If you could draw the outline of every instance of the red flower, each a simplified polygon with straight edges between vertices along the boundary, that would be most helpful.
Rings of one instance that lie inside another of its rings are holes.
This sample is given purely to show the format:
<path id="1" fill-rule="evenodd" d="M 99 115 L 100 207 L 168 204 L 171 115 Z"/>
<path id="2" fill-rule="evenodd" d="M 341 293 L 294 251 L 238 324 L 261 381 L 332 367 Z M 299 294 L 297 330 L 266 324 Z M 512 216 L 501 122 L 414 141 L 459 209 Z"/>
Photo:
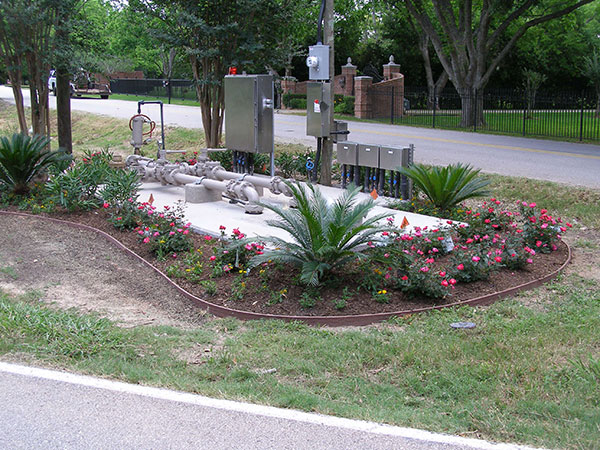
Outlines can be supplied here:
<path id="1" fill-rule="evenodd" d="M 444 280 L 441 281 L 441 285 L 445 287 L 448 287 L 449 283 L 448 281 L 444 279 Z"/>
<path id="2" fill-rule="evenodd" d="M 457 266 L 457 270 L 461 271 L 464 270 L 464 266 L 462 263 Z"/>

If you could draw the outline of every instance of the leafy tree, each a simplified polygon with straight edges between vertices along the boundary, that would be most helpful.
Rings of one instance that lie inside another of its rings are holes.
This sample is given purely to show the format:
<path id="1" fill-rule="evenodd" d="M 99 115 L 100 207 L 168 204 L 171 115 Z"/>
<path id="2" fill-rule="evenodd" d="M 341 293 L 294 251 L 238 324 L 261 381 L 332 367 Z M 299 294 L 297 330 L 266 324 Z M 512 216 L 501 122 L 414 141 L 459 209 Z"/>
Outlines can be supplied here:
<path id="1" fill-rule="evenodd" d="M 442 65 L 452 83 L 461 97 L 462 109 L 461 125 L 467 127 L 476 123 L 483 124 L 482 95 L 479 96 L 479 105 L 477 117 L 474 116 L 475 101 L 478 92 L 482 92 L 499 64 L 518 41 L 530 28 L 565 15 L 594 0 L 576 0 L 556 1 L 524 0 L 517 2 L 498 0 L 485 0 L 481 3 L 470 0 L 455 2 L 448 0 L 436 0 L 431 3 L 420 0 L 403 0 L 402 2 L 429 38 Z M 390 0 L 392 4 L 400 4 L 400 0 Z"/>
<path id="2" fill-rule="evenodd" d="M 596 92 L 597 100 L 595 117 L 600 117 L 600 52 L 596 51 L 590 56 L 585 58 L 584 74 L 590 81 L 593 85 Z"/>
<path id="3" fill-rule="evenodd" d="M 541 84 L 547 80 L 547 76 L 529 69 L 523 70 L 523 75 L 525 80 L 524 85 L 527 101 L 527 111 L 526 118 L 531 119 L 532 117 L 532 111 L 535 106 L 535 101 L 537 93 Z"/>
<path id="4" fill-rule="evenodd" d="M 163 27 L 155 32 L 161 33 L 161 40 L 169 45 L 182 48 L 189 59 L 200 105 L 207 146 L 216 148 L 220 143 L 222 129 L 224 105 L 223 79 L 231 66 L 237 66 L 248 71 L 262 71 L 264 67 L 277 61 L 282 62 L 284 57 L 278 44 L 281 37 L 285 32 L 293 2 L 272 0 L 208 0 L 200 2 L 189 0 L 135 0 L 130 2 L 136 9 L 162 21 Z"/>

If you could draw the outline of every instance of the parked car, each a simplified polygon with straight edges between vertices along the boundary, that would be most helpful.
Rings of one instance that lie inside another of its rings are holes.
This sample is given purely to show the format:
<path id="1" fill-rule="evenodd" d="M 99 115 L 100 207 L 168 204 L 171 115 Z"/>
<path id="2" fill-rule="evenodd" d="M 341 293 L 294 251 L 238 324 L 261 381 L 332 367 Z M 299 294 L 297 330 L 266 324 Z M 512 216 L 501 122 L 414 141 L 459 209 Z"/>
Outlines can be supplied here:
<path id="1" fill-rule="evenodd" d="M 73 78 L 70 84 L 71 97 L 75 96 L 80 97 L 86 95 L 98 95 L 103 99 L 108 99 L 111 92 L 109 84 L 95 82 L 95 76 L 84 70 L 80 69 L 73 77 Z M 51 70 L 48 82 L 48 86 L 53 95 L 56 96 L 56 74 L 55 70 Z"/>

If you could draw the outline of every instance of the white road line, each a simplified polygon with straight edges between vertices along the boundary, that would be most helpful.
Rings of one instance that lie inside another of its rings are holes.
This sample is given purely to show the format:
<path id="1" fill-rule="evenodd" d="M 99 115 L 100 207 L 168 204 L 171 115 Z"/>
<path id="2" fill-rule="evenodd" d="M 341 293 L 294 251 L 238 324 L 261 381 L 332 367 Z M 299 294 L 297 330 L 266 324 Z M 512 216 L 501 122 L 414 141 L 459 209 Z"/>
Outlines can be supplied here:
<path id="1" fill-rule="evenodd" d="M 435 433 L 417 429 L 398 427 L 370 422 L 336 417 L 279 408 L 211 398 L 193 394 L 158 388 L 137 385 L 57 371 L 0 362 L 0 372 L 39 378 L 112 391 L 195 405 L 282 419 L 334 427 L 369 433 L 407 438 L 435 443 L 460 445 L 476 449 L 505 450 L 531 450 L 533 448 L 511 444 L 497 444 L 482 440 Z"/>

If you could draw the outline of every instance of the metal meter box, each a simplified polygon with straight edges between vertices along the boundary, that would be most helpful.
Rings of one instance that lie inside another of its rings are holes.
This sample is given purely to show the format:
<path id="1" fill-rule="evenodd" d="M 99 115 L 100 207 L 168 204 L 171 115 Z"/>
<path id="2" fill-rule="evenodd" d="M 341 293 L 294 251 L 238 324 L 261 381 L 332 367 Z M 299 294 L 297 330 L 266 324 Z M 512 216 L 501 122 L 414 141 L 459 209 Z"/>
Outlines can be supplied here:
<path id="1" fill-rule="evenodd" d="M 358 154 L 357 152 L 358 144 L 353 142 L 341 142 L 337 144 L 337 160 L 339 164 L 342 164 L 354 166 L 358 165 Z"/>
<path id="2" fill-rule="evenodd" d="M 379 167 L 382 169 L 391 170 L 395 170 L 399 167 L 403 165 L 402 154 L 403 156 L 403 150 L 402 148 L 387 146 L 380 146 L 380 163 Z"/>
<path id="3" fill-rule="evenodd" d="M 309 47 L 309 54 L 307 58 L 306 63 L 309 68 L 309 80 L 329 80 L 329 62 L 330 46 L 318 44 Z"/>
<path id="4" fill-rule="evenodd" d="M 274 140 L 273 123 L 273 101 L 274 97 L 273 80 L 272 75 L 233 75 L 225 77 L 225 121 L 226 147 L 231 150 L 252 153 L 272 153 Z"/>
<path id="5" fill-rule="evenodd" d="M 358 165 L 363 167 L 379 168 L 379 152 L 380 148 L 376 145 L 372 145 L 358 144 Z"/>
<path id="6" fill-rule="evenodd" d="M 331 109 L 329 103 L 330 99 L 331 87 L 330 83 L 310 82 L 307 85 L 307 135 L 318 137 L 329 137 L 331 133 L 331 117 L 330 119 Z"/>

